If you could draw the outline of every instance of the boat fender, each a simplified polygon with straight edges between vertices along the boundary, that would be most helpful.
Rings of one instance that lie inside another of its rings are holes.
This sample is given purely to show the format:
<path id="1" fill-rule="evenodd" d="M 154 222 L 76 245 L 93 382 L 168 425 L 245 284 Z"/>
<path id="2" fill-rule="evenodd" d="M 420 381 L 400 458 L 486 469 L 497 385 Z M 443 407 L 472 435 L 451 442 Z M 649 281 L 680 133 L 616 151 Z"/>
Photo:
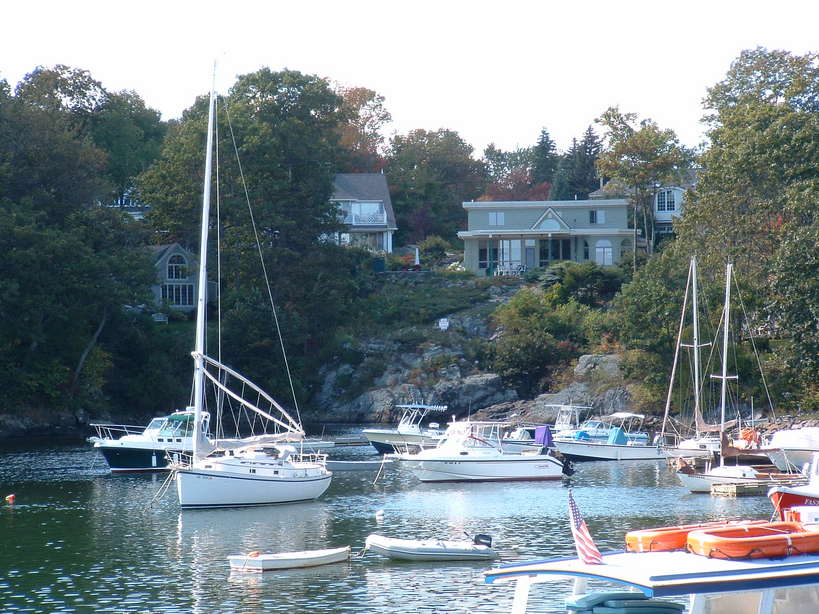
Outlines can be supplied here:
<path id="1" fill-rule="evenodd" d="M 16 495 L 14 494 L 10 494 L 5 497 L 5 501 L 10 505 L 14 504 L 16 499 Z"/>
<path id="2" fill-rule="evenodd" d="M 473 543 L 476 545 L 482 545 L 486 546 L 491 549 L 492 545 L 492 537 L 487 534 L 476 534 L 473 538 Z"/>

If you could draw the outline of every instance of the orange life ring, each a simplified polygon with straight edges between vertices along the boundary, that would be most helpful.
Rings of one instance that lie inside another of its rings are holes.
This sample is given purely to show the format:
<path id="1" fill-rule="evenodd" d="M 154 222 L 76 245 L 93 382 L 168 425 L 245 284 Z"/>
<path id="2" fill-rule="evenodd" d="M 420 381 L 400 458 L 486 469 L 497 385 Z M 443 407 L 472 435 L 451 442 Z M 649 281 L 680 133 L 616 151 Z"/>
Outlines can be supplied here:
<path id="1" fill-rule="evenodd" d="M 710 528 L 692 531 L 688 535 L 686 542 L 688 551 L 711 558 L 732 559 L 778 558 L 794 554 L 815 553 L 819 552 L 819 531 L 805 531 L 802 524 L 795 522 L 772 522 L 753 525 Z"/>
<path id="2" fill-rule="evenodd" d="M 689 532 L 700 529 L 764 524 L 769 521 L 755 520 L 753 521 L 715 521 L 702 523 L 637 530 L 626 533 L 625 538 L 627 551 L 634 552 L 651 552 L 681 550 L 686 549 L 686 542 Z"/>

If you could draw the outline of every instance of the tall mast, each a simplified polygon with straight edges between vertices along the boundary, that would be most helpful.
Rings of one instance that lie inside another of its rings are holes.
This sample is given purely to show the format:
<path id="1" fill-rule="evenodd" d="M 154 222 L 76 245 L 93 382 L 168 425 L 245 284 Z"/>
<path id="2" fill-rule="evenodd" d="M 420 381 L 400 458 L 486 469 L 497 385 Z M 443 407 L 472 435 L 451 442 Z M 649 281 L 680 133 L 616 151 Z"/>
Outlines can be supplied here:
<path id="1" fill-rule="evenodd" d="M 729 326 L 730 320 L 730 297 L 732 270 L 732 263 L 728 262 L 726 270 L 726 280 L 725 295 L 724 318 L 723 343 L 723 352 L 721 384 L 721 434 L 724 427 L 725 419 L 727 384 L 728 377 L 727 372 Z"/>
<path id="2" fill-rule="evenodd" d="M 192 354 L 194 359 L 194 406 L 193 459 L 197 460 L 200 450 L 200 439 L 203 435 L 202 430 L 202 417 L 204 401 L 204 364 L 206 317 L 207 283 L 207 252 L 212 166 L 212 155 L 215 108 L 215 66 L 210 95 L 208 117 L 208 126 L 202 206 L 202 217 L 200 237 L 196 330 L 195 347 Z"/>
<path id="3" fill-rule="evenodd" d="M 692 292 L 693 335 L 693 345 L 694 393 L 694 408 L 695 424 L 698 438 L 700 434 L 699 429 L 701 419 L 700 392 L 700 355 L 698 309 L 697 266 L 697 261 L 695 255 L 691 260 Z"/>

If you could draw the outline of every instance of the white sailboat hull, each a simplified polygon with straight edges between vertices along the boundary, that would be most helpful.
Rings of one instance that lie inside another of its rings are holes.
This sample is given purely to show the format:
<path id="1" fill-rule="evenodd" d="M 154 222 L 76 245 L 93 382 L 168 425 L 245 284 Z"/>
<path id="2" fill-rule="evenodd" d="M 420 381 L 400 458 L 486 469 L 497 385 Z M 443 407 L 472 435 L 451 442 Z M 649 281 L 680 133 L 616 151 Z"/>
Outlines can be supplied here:
<path id="1" fill-rule="evenodd" d="M 659 446 L 628 445 L 558 440 L 553 443 L 560 453 L 572 459 L 579 460 L 659 460 L 666 458 L 666 450 Z"/>
<path id="2" fill-rule="evenodd" d="M 177 490 L 181 508 L 239 507 L 267 505 L 312 500 L 322 495 L 330 485 L 332 473 L 326 472 L 311 476 L 304 472 L 299 475 L 267 476 L 256 477 L 252 475 L 200 469 L 177 470 Z"/>
<path id="3" fill-rule="evenodd" d="M 312 567 L 346 561 L 350 558 L 351 547 L 346 546 L 340 548 L 308 551 L 275 553 L 253 553 L 246 555 L 231 555 L 227 557 L 232 571 L 259 572 L 274 570 Z"/>
<path id="4" fill-rule="evenodd" d="M 461 457 L 443 457 L 432 459 L 405 460 L 401 458 L 402 462 L 406 462 L 419 480 L 423 482 L 467 481 L 554 480 L 560 479 L 563 475 L 563 464 L 552 456 L 544 455 L 527 455 L 501 454 L 494 458 L 483 458 L 479 457 L 468 459 Z"/>

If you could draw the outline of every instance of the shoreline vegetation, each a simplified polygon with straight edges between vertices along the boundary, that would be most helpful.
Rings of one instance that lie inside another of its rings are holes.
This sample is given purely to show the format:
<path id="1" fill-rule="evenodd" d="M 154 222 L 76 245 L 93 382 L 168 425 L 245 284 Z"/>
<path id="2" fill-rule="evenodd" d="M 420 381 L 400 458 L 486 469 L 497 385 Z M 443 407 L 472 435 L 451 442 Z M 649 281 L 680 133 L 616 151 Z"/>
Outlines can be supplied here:
<path id="1" fill-rule="evenodd" d="M 460 416 L 552 395 L 560 402 L 590 402 L 599 413 L 622 408 L 657 417 L 664 407 L 689 256 L 697 255 L 703 280 L 703 331 L 715 330 L 721 316 L 720 280 L 727 260 L 734 263 L 746 326 L 735 332 L 738 348 L 730 360 L 735 373 L 750 373 L 758 360 L 767 378 L 741 380 L 737 399 L 760 414 L 812 419 L 819 409 L 819 246 L 817 141 L 819 78 L 818 55 L 758 48 L 743 51 L 704 98 L 703 109 L 709 141 L 695 152 L 682 148 L 673 132 L 601 101 L 601 113 L 567 151 L 558 151 L 545 127 L 530 146 L 507 152 L 491 146 L 478 153 L 455 132 L 416 130 L 384 139 L 390 117 L 384 97 L 365 87 L 341 89 L 314 75 L 263 68 L 238 78 L 219 106 L 231 115 L 237 143 L 220 134 L 220 152 L 241 151 L 243 168 L 265 237 L 263 255 L 272 282 L 298 402 L 304 421 L 340 423 L 391 422 L 390 404 L 416 400 L 448 404 Z M 0 436 L 56 436 L 98 421 L 144 424 L 149 418 L 189 404 L 191 321 L 166 305 L 151 307 L 151 287 L 157 278 L 149 247 L 176 242 L 195 252 L 205 98 L 196 98 L 180 120 L 166 122 L 133 91 L 112 92 L 81 68 L 37 67 L 16 85 L 0 79 L 0 383 L 4 392 Z M 465 225 L 464 201 L 583 199 L 603 185 L 606 192 L 632 199 L 631 223 L 646 247 L 614 267 L 585 262 L 554 262 L 516 278 L 474 276 L 457 269 L 462 256 L 457 233 Z M 225 361 L 271 391 L 288 391 L 275 326 L 246 251 L 246 210 L 237 166 L 228 160 L 219 169 L 225 184 L 220 217 L 224 274 L 220 294 L 222 332 L 236 350 Z M 385 172 L 399 228 L 393 244 L 420 248 L 423 275 L 414 273 L 400 254 L 379 255 L 321 240 L 342 230 L 331 196 L 333 174 L 343 172 Z M 695 176 L 671 235 L 654 234 L 653 195 L 658 185 L 678 185 Z M 619 376 L 590 371 L 580 378 L 586 397 L 577 396 L 576 370 L 585 356 L 617 356 Z M 674 407 L 688 407 L 688 390 L 674 390 Z M 766 383 L 775 408 L 761 408 Z M 156 309 L 169 317 L 166 325 L 151 318 Z M 436 325 L 442 317 L 452 324 L 445 332 Z M 142 220 L 127 214 L 137 207 Z"/>

